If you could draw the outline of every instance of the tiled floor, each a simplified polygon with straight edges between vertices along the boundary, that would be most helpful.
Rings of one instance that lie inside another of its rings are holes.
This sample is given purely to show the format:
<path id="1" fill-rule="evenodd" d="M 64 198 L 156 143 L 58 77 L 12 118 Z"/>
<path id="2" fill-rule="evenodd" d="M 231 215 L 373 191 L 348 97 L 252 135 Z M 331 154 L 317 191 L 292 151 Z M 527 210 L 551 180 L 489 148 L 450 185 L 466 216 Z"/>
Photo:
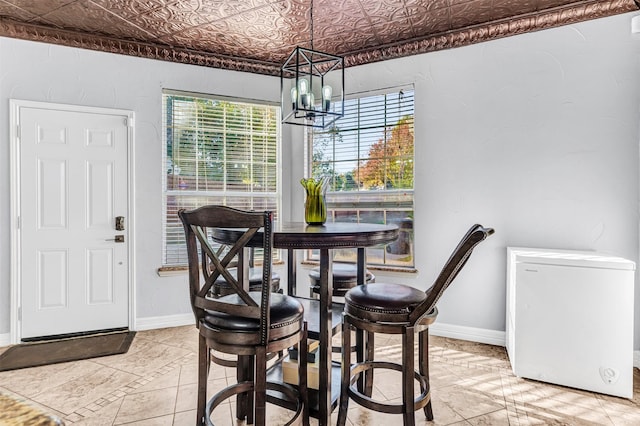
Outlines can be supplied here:
<path id="1" fill-rule="evenodd" d="M 0 373 L 0 392 L 14 395 L 61 417 L 67 424 L 82 425 L 193 425 L 195 418 L 197 331 L 191 326 L 139 332 L 127 354 Z M 633 400 L 606 396 L 513 377 L 504 348 L 432 336 L 430 347 L 433 408 L 436 424 L 475 425 L 518 425 L 541 424 L 572 425 L 640 425 L 640 374 L 635 369 L 635 391 Z M 350 426 L 401 424 L 400 416 L 376 414 L 361 408 L 351 402 L 348 419 Z M 398 400 L 400 393 L 399 379 L 396 372 L 376 373 L 375 397 L 385 400 Z M 397 360 L 402 356 L 398 338 L 378 338 L 377 356 Z M 235 381 L 234 370 L 213 366 L 211 382 L 214 391 Z M 213 419 L 216 425 L 236 425 L 233 415 L 234 405 L 227 403 L 214 412 Z M 272 409 L 270 425 L 282 424 L 281 414 Z M 416 415 L 417 425 L 430 424 L 419 411 Z"/>

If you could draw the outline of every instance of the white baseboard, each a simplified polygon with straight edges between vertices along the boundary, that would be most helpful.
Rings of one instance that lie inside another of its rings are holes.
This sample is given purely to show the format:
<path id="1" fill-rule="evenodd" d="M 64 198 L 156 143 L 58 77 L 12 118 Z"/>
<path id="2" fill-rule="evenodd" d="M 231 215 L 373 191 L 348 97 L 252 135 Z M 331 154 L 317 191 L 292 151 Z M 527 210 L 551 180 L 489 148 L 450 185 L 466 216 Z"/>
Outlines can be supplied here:
<path id="1" fill-rule="evenodd" d="M 191 312 L 187 314 L 182 314 L 163 316 L 155 317 L 137 318 L 136 321 L 135 330 L 138 331 L 148 330 L 162 328 L 166 328 L 189 325 L 195 325 L 195 320 L 194 316 Z"/>
<path id="2" fill-rule="evenodd" d="M 640 368 L 640 352 L 639 350 L 635 350 L 637 351 L 634 351 L 633 364 L 635 368 Z"/>
<path id="3" fill-rule="evenodd" d="M 464 340 L 500 346 L 506 346 L 506 334 L 504 331 L 500 331 L 461 326 L 439 323 L 437 322 L 429 326 L 429 333 L 435 336 L 447 337 Z"/>

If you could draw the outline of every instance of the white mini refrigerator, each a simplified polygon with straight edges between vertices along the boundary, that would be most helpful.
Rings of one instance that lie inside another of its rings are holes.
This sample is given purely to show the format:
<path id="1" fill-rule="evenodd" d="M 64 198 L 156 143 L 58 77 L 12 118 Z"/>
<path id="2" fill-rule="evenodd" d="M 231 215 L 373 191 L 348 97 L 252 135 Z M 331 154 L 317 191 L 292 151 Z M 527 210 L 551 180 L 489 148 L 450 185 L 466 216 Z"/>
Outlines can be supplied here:
<path id="1" fill-rule="evenodd" d="M 507 316 L 506 320 L 507 350 L 515 376 L 606 394 L 629 398 L 633 397 L 633 340 L 634 304 L 634 279 L 635 263 L 626 259 L 588 252 L 509 247 L 507 251 Z"/>

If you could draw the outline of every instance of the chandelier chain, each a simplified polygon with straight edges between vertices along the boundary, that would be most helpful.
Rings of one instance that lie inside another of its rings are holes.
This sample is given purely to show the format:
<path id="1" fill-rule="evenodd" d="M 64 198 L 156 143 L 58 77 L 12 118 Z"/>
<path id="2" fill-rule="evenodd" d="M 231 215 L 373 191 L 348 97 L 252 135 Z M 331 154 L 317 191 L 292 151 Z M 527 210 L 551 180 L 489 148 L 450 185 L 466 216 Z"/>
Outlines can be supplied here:
<path id="1" fill-rule="evenodd" d="M 307 0 L 309 7 L 309 24 L 310 38 L 308 42 L 310 50 L 297 45 L 281 67 L 281 73 L 282 123 L 298 125 L 325 129 L 338 119 L 344 116 L 344 58 L 336 55 L 314 51 L 314 0 Z"/>
<path id="2" fill-rule="evenodd" d="M 313 23 L 313 0 L 311 0 L 310 5 L 310 47 L 312 51 L 314 50 L 313 41 L 314 32 Z"/>

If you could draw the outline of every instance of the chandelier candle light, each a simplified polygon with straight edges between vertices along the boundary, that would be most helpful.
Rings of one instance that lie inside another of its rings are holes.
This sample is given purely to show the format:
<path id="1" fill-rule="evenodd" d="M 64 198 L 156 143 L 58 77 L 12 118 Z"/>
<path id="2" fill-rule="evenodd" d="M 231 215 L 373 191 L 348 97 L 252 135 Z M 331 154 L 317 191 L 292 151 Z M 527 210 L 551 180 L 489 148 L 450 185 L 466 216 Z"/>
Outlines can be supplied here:
<path id="1" fill-rule="evenodd" d="M 327 212 L 326 207 L 326 193 L 329 181 L 329 177 L 324 177 L 319 179 L 310 178 L 306 179 L 302 178 L 300 182 L 305 189 L 306 193 L 305 208 L 305 222 L 309 225 L 323 225 L 326 221 Z"/>

